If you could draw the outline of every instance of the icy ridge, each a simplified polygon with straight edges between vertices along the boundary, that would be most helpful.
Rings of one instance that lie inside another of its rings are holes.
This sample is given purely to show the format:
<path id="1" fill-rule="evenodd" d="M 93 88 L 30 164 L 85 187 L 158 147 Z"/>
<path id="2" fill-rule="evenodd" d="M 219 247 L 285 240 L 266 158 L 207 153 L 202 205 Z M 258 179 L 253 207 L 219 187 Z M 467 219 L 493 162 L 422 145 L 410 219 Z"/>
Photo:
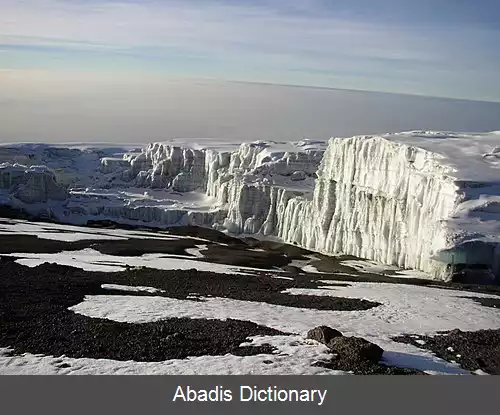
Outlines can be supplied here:
<path id="1" fill-rule="evenodd" d="M 224 207 L 227 213 L 222 227 L 233 233 L 261 233 L 265 235 L 274 235 L 280 223 L 281 212 L 290 198 L 294 196 L 310 193 L 313 187 L 315 173 L 324 154 L 324 150 L 310 149 L 296 152 L 273 150 L 266 142 L 244 143 L 234 152 L 218 152 L 208 149 L 206 160 L 206 184 L 205 189 L 208 196 L 215 197 L 219 205 Z"/>
<path id="2" fill-rule="evenodd" d="M 10 197 L 14 197 L 25 203 L 46 202 L 51 199 L 56 200 L 65 200 L 68 196 L 66 189 L 57 183 L 55 175 L 53 171 L 45 166 L 32 166 L 28 167 L 20 164 L 0 163 L 0 189 L 5 189 Z"/>
<path id="3" fill-rule="evenodd" d="M 109 215 L 114 218 L 120 217 L 132 220 L 139 217 L 166 225 L 192 223 L 226 229 L 234 233 L 261 233 L 269 235 L 274 233 L 274 224 L 279 223 L 277 210 L 282 202 L 295 195 L 300 195 L 312 192 L 315 174 L 325 151 L 320 148 L 322 143 L 303 140 L 290 149 L 290 144 L 285 146 L 270 142 L 244 143 L 232 151 L 219 151 L 211 149 L 191 149 L 159 143 L 151 143 L 138 154 L 126 154 L 121 158 L 104 157 L 101 161 L 100 172 L 106 175 L 114 175 L 118 180 L 113 182 L 115 186 L 128 186 L 132 183 L 137 188 L 169 189 L 182 193 L 196 191 L 203 192 L 214 201 L 213 209 L 218 214 L 196 215 L 184 209 L 187 218 L 182 218 L 181 210 L 176 210 L 171 207 L 164 209 L 159 206 L 101 206 L 88 212 L 93 215 Z"/>
<path id="4" fill-rule="evenodd" d="M 287 242 L 296 243 L 306 248 L 328 254 L 344 253 L 406 268 L 416 268 L 442 279 L 447 279 L 446 264 L 433 260 L 435 253 L 449 245 L 451 234 L 443 221 L 451 216 L 460 198 L 454 178 L 446 175 L 452 171 L 440 163 L 440 155 L 414 147 L 392 142 L 382 137 L 359 137 L 345 139 L 335 138 L 331 140 L 319 169 L 312 201 L 295 200 L 287 206 L 279 236 Z"/>
<path id="5" fill-rule="evenodd" d="M 116 163 L 112 164 L 110 159 L 104 159 L 101 164 L 101 172 L 107 172 L 116 168 L 116 164 L 120 167 L 129 164 L 130 167 L 124 170 L 121 178 L 125 181 L 129 181 L 133 180 L 137 187 L 166 188 L 171 188 L 176 191 L 185 192 L 192 191 L 200 187 L 204 184 L 204 167 L 205 157 L 203 151 L 175 146 L 165 145 L 161 143 L 151 143 L 140 154 L 134 157 L 124 158 L 123 163 Z"/>
<path id="6" fill-rule="evenodd" d="M 305 140 L 295 143 L 256 142 L 218 148 L 189 148 L 171 144 L 153 143 L 143 149 L 119 154 L 116 149 L 96 150 L 53 149 L 49 147 L 32 148 L 24 156 L 22 147 L 13 150 L 0 147 L 0 160 L 24 161 L 25 166 L 4 163 L 0 169 L 0 187 L 7 190 L 7 202 L 3 191 L 1 203 L 49 211 L 48 216 L 67 222 L 84 224 L 89 219 L 112 219 L 119 222 L 167 226 L 191 224 L 211 227 L 237 234 L 261 234 L 278 238 L 324 254 L 345 253 L 401 267 L 422 270 L 434 278 L 449 279 L 452 271 L 465 266 L 488 269 L 500 276 L 500 137 L 497 133 L 475 134 L 424 131 L 330 139 L 328 143 Z M 12 185 L 6 173 L 13 168 L 21 184 Z M 44 161 L 52 168 L 34 167 Z M 37 180 L 41 180 L 39 194 L 30 188 L 38 188 Z M 65 186 L 58 184 L 60 176 Z"/>

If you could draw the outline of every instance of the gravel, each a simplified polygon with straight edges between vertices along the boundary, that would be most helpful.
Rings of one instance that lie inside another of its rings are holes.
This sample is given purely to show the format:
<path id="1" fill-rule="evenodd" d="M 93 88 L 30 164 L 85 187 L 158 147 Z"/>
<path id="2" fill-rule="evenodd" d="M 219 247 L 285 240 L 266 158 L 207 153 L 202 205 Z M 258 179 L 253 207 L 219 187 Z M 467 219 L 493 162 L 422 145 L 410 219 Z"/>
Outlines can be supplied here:
<path id="1" fill-rule="evenodd" d="M 473 372 L 479 370 L 492 375 L 500 375 L 500 329 L 465 332 L 456 329 L 434 336 L 405 335 L 392 338 L 396 341 L 413 345 L 431 351 L 441 358 L 450 362 L 455 362 L 465 369 Z"/>
<path id="2" fill-rule="evenodd" d="M 106 282 L 105 275 L 80 271 L 73 268 L 47 264 L 34 268 L 28 268 L 3 259 L 0 264 L 0 347 L 13 347 L 16 354 L 28 353 L 58 356 L 104 358 L 119 360 L 156 361 L 185 358 L 191 356 L 235 354 L 246 355 L 272 352 L 271 348 L 262 346 L 239 348 L 240 344 L 248 340 L 248 336 L 286 334 L 279 331 L 249 322 L 230 319 L 225 321 L 205 319 L 172 318 L 157 322 L 141 324 L 121 323 L 103 319 L 94 319 L 71 312 L 67 308 L 84 300 L 84 295 L 104 293 L 100 285 Z"/>

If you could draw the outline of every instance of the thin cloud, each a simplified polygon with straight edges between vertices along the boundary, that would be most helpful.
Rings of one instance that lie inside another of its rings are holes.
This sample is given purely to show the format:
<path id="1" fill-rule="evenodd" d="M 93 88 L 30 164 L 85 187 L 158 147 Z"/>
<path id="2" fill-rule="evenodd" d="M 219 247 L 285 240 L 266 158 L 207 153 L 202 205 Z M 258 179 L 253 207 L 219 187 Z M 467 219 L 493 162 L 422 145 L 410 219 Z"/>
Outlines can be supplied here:
<path id="1" fill-rule="evenodd" d="M 241 52 L 246 47 L 266 53 L 279 52 L 293 52 L 306 55 L 314 53 L 330 54 L 337 53 L 380 58 L 423 59 L 427 56 L 423 48 L 418 45 L 419 39 L 388 28 L 362 22 L 348 21 L 322 17 L 282 13 L 270 7 L 254 6 L 243 3 L 207 2 L 116 3 L 74 2 L 64 2 L 53 0 L 23 2 L 2 0 L 1 37 L 21 42 L 29 37 L 31 42 L 38 38 L 43 43 L 48 39 L 64 42 L 82 42 L 92 45 L 104 44 L 122 46 L 176 47 L 194 51 L 222 51 L 228 53 Z"/>
<path id="2" fill-rule="evenodd" d="M 327 2 L 319 0 L 266 0 L 247 2 L 207 0 L 139 1 L 29 0 L 0 0 L 0 49 L 29 53 L 25 46 L 37 47 L 39 52 L 56 53 L 58 46 L 63 53 L 102 51 L 118 57 L 154 58 L 182 66 L 183 59 L 198 59 L 221 67 L 220 78 L 243 78 L 247 73 L 244 69 L 269 73 L 269 81 L 275 81 L 274 71 L 289 71 L 288 75 L 310 83 L 343 87 L 341 74 L 353 73 L 360 87 L 377 88 L 377 83 L 370 86 L 370 82 L 379 82 L 380 87 L 412 92 L 404 88 L 411 84 L 418 90 L 431 92 L 442 83 L 446 84 L 446 72 L 454 71 L 457 84 L 466 82 L 466 78 L 474 68 L 485 84 L 478 89 L 488 90 L 500 63 L 499 51 L 492 47 L 485 51 L 485 40 L 497 38 L 498 34 L 475 27 L 421 28 L 403 21 L 392 23 L 349 17 L 325 6 Z M 3 58 L 0 66 L 8 65 Z"/>

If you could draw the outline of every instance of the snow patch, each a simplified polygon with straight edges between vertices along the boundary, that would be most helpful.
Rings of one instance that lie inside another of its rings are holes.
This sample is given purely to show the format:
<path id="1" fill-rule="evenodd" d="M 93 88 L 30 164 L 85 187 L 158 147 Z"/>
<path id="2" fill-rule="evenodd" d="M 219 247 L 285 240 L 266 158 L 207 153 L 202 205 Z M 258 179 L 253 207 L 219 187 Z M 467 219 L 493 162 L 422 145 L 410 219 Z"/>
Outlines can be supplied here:
<path id="1" fill-rule="evenodd" d="M 194 260 L 189 257 L 176 256 L 164 254 L 144 254 L 140 256 L 116 256 L 103 254 L 93 249 L 90 248 L 77 251 L 63 251 L 59 253 L 52 254 L 32 253 L 19 253 L 1 254 L 5 256 L 20 258 L 15 261 L 22 265 L 30 267 L 35 267 L 44 263 L 55 263 L 60 265 L 76 267 L 86 271 L 105 272 L 116 272 L 125 270 L 128 267 L 144 267 L 165 270 L 186 270 L 195 269 L 199 271 L 211 272 L 229 274 L 252 275 L 254 271 L 262 272 L 262 269 L 246 267 L 238 267 L 229 265 L 210 263 L 202 261 Z"/>
<path id="2" fill-rule="evenodd" d="M 330 289 L 287 289 L 286 293 L 292 295 L 320 295 L 363 299 L 380 302 L 381 306 L 362 311 L 338 311 L 318 310 L 288 307 L 253 301 L 245 301 L 216 297 L 197 297 L 197 301 L 184 300 L 162 297 L 88 295 L 82 303 L 69 308 L 74 312 L 95 318 L 105 318 L 121 322 L 144 323 L 174 317 L 204 318 L 225 320 L 229 318 L 251 321 L 258 324 L 303 336 L 314 326 L 327 325 L 335 328 L 348 336 L 360 336 L 381 346 L 385 351 L 383 358 L 386 364 L 414 368 L 436 373 L 468 373 L 455 365 L 445 363 L 430 352 L 417 347 L 392 341 L 391 337 L 413 332 L 430 335 L 458 328 L 465 331 L 493 328 L 500 328 L 500 314 L 498 310 L 485 308 L 467 297 L 488 298 L 488 295 L 407 285 L 375 283 L 353 283 L 349 287 L 335 286 Z"/>
<path id="3" fill-rule="evenodd" d="M 176 359 L 160 362 L 142 362 L 101 359 L 59 357 L 25 354 L 18 356 L 9 356 L 9 349 L 0 348 L 0 373 L 5 375 L 36 374 L 43 375 L 56 374 L 79 375 L 226 375 L 345 375 L 347 372 L 335 371 L 311 365 L 315 362 L 328 359 L 327 346 L 319 346 L 305 340 L 300 336 L 262 336 L 251 338 L 252 342 L 245 344 L 256 346 L 267 343 L 277 348 L 277 352 L 271 355 L 265 354 L 241 357 L 232 355 L 191 357 L 184 359 Z M 61 368 L 63 363 L 69 366 Z"/>
<path id="4" fill-rule="evenodd" d="M 119 291 L 134 292 L 144 292 L 152 294 L 166 292 L 163 290 L 152 287 L 140 286 L 131 286 L 116 284 L 102 284 L 101 287 L 102 289 Z"/>
<path id="5" fill-rule="evenodd" d="M 205 250 L 209 247 L 206 245 L 196 245 L 196 247 L 194 248 L 189 248 L 185 249 L 185 252 L 188 254 L 193 256 L 197 258 L 202 258 L 206 257 L 199 251 Z"/>

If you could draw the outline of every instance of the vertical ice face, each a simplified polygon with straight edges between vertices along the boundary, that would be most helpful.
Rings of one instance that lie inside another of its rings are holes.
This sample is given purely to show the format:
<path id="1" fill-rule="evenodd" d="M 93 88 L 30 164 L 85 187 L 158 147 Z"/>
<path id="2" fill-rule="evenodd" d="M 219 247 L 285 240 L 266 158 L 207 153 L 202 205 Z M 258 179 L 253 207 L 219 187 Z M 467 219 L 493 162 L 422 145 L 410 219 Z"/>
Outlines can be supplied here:
<path id="1" fill-rule="evenodd" d="M 227 213 L 222 225 L 226 229 L 233 233 L 261 233 L 265 235 L 276 235 L 282 223 L 282 215 L 289 199 L 294 196 L 312 192 L 313 176 L 316 172 L 323 155 L 323 150 L 302 150 L 298 148 L 296 152 L 273 148 L 269 143 L 258 142 L 249 144 L 242 144 L 236 151 L 219 153 L 212 150 L 206 150 L 206 192 L 208 196 L 216 197 L 218 203 Z"/>
<path id="2" fill-rule="evenodd" d="M 286 209 L 280 236 L 288 242 L 297 243 L 303 247 L 328 254 L 345 253 L 403 267 L 420 269 L 434 274 L 444 272 L 432 257 L 437 250 L 445 247 L 447 243 L 447 229 L 441 223 L 452 214 L 458 199 L 457 187 L 454 180 L 444 175 L 446 171 L 438 162 L 439 156 L 424 150 L 392 142 L 380 137 L 355 137 L 347 139 L 332 139 L 319 168 L 312 201 L 296 200 L 290 201 Z"/>
<path id="3" fill-rule="evenodd" d="M 0 166 L 0 188 L 6 190 L 9 196 L 17 199 L 22 202 L 30 204 L 37 203 L 44 203 L 50 200 L 65 200 L 68 196 L 66 189 L 61 186 L 56 182 L 56 178 L 53 171 L 45 166 L 32 166 L 28 167 L 17 164 L 2 163 Z"/>
<path id="4" fill-rule="evenodd" d="M 296 143 L 257 142 L 235 146 L 233 150 L 194 149 L 157 143 L 150 144 L 139 153 L 125 153 L 121 159 L 110 152 L 106 154 L 65 149 L 39 148 L 0 150 L 0 159 L 26 160 L 28 167 L 5 163 L 0 165 L 0 184 L 2 200 L 14 200 L 29 204 L 65 199 L 60 208 L 67 222 L 89 217 L 163 226 L 193 224 L 241 233 L 275 236 L 308 249 L 331 255 L 339 253 L 349 254 L 401 267 L 419 269 L 436 278 L 447 279 L 453 267 L 489 268 L 500 276 L 500 133 L 478 134 L 445 133 L 424 131 L 393 134 L 331 139 L 327 144 L 306 140 Z M 70 188 L 70 195 L 58 182 L 60 176 Z M 137 197 L 137 187 L 156 190 L 143 192 Z M 56 168 L 36 167 L 40 161 Z"/>
<path id="5" fill-rule="evenodd" d="M 176 191 L 187 192 L 195 190 L 203 186 L 205 178 L 205 155 L 203 151 L 158 143 L 152 143 L 145 148 L 142 153 L 131 157 L 124 158 L 124 161 L 128 163 L 130 167 L 122 172 L 122 179 L 126 181 L 134 181 L 135 185 L 139 187 L 164 188 L 171 188 Z M 122 167 L 122 164 L 108 159 L 103 159 L 100 170 L 104 173 L 117 170 L 117 165 Z"/>

